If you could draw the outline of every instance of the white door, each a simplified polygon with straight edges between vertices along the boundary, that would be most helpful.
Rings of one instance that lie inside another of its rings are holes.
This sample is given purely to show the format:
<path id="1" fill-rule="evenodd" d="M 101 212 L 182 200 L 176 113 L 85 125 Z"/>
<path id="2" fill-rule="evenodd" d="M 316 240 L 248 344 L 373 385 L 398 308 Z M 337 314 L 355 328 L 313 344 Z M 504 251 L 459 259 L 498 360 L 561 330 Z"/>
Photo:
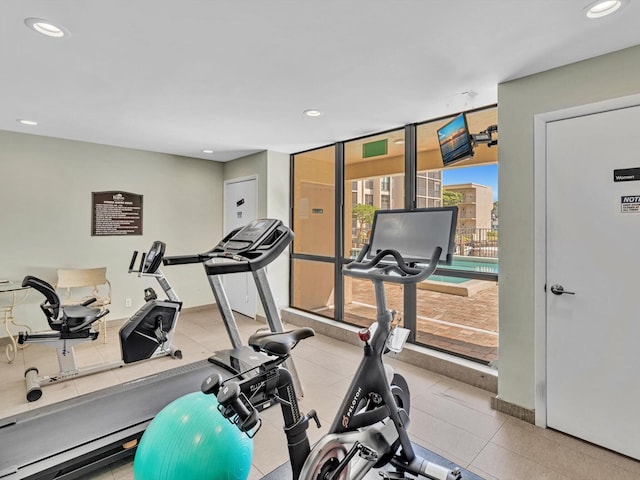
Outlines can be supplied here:
<path id="1" fill-rule="evenodd" d="M 640 196 L 640 181 L 614 182 L 614 170 L 640 167 L 640 106 L 637 106 L 547 123 L 547 263 L 546 292 L 547 314 L 547 425 L 551 427 L 635 458 L 640 459 L 640 329 L 640 280 L 640 212 L 628 196 Z M 550 288 L 555 285 L 561 285 L 567 293 L 554 295 Z"/>
<path id="2" fill-rule="evenodd" d="M 242 227 L 257 218 L 257 181 L 255 177 L 233 180 L 224 182 L 224 227 L 225 235 L 236 228 Z M 257 299 L 257 292 L 251 272 L 243 273 L 228 274 L 223 277 L 223 283 L 228 300 L 232 310 L 252 318 L 256 317 Z"/>

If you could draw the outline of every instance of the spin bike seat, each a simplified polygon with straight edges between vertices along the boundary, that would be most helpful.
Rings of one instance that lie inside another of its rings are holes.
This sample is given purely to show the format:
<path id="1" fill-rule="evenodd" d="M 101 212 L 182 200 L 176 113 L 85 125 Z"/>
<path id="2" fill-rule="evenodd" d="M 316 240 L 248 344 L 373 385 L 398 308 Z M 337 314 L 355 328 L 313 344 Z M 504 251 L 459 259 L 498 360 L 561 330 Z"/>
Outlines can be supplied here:
<path id="1" fill-rule="evenodd" d="M 269 355 L 281 357 L 288 355 L 298 342 L 303 339 L 314 336 L 314 329 L 305 327 L 285 332 L 281 332 L 259 331 L 249 337 L 248 341 L 248 345 L 256 351 L 261 351 Z"/>

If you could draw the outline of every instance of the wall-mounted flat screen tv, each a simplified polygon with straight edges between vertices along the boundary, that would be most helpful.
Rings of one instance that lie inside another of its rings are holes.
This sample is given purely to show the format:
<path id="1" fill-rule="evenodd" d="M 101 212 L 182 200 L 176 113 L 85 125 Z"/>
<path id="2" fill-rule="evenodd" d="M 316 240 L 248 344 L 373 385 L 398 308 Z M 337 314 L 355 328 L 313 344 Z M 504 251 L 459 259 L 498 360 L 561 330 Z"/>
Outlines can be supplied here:
<path id="1" fill-rule="evenodd" d="M 471 136 L 469 132 L 465 114 L 462 113 L 442 127 L 437 132 L 444 167 L 453 163 L 473 156 L 473 146 L 471 140 Z"/>

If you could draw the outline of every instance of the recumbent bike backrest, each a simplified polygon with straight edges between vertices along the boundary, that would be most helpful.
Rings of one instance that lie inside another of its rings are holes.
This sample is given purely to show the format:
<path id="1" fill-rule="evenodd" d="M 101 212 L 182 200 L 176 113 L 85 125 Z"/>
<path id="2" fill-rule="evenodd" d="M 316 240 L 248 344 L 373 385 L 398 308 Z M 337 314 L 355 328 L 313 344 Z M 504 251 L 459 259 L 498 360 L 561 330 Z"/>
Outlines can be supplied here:
<path id="1" fill-rule="evenodd" d="M 59 316 L 60 308 L 60 300 L 54 287 L 46 281 L 33 276 L 27 276 L 23 279 L 22 286 L 25 287 L 29 287 L 33 288 L 42 294 L 46 300 L 40 306 L 46 317 L 51 329 L 61 331 L 62 323 L 57 320 Z"/>

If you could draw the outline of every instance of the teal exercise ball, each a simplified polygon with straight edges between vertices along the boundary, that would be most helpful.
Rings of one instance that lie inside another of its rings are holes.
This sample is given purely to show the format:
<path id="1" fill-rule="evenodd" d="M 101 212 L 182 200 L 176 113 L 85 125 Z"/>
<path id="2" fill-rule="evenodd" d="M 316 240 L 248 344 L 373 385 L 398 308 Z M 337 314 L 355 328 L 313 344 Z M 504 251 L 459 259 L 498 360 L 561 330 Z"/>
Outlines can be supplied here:
<path id="1" fill-rule="evenodd" d="M 249 475 L 253 450 L 253 441 L 221 415 L 217 408 L 218 403 L 214 395 L 206 395 L 201 392 L 195 392 L 176 399 L 157 414 L 147 428 L 141 439 L 134 458 L 134 480 L 245 480 Z"/>

